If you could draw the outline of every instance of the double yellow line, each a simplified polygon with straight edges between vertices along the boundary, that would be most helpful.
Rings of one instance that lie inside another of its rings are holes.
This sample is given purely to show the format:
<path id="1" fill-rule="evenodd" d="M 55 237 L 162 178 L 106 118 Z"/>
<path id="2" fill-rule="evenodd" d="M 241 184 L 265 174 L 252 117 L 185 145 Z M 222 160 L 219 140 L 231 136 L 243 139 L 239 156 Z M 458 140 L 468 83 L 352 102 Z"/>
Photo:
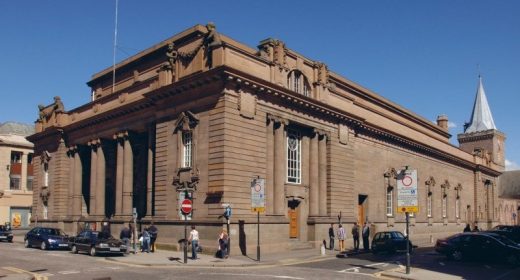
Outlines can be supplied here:
<path id="1" fill-rule="evenodd" d="M 48 277 L 46 276 L 39 275 L 39 274 L 24 270 L 19 268 L 11 267 L 2 267 L 2 269 L 6 270 L 20 274 L 26 274 L 31 275 L 33 280 L 48 280 Z"/>

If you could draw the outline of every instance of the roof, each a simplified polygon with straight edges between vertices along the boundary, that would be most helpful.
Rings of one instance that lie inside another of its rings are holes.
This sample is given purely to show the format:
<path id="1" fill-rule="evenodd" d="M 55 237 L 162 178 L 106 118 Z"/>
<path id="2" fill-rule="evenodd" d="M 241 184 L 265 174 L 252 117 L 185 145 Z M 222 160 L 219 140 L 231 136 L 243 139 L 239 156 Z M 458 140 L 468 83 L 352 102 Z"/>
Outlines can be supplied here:
<path id="1" fill-rule="evenodd" d="M 24 136 L 28 136 L 32 134 L 34 134 L 34 126 L 32 125 L 22 123 L 14 122 L 5 122 L 0 124 L 0 135 L 5 134 L 12 134 Z"/>
<path id="2" fill-rule="evenodd" d="M 482 82 L 482 78 L 483 77 L 479 76 L 479 83 L 474 104 L 470 122 L 464 125 L 465 129 L 464 133 L 469 133 L 489 130 L 492 129 L 497 129 L 494 122 L 487 100 L 483 86 Z"/>
<path id="3" fill-rule="evenodd" d="M 5 135 L 0 135 L 0 144 L 9 145 L 24 146 L 31 149 L 34 147 L 34 144 L 28 141 L 25 137 L 26 136 L 9 134 L 3 134 Z"/>

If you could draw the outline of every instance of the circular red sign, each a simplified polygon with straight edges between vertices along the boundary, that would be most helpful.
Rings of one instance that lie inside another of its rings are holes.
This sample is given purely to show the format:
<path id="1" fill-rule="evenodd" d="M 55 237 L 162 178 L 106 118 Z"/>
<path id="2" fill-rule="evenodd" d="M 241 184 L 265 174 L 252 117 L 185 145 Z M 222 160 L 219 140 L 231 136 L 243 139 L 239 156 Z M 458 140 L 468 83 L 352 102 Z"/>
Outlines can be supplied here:
<path id="1" fill-rule="evenodd" d="M 192 210 L 192 201 L 189 199 L 184 199 L 181 204 L 181 212 L 186 215 L 190 214 Z"/>

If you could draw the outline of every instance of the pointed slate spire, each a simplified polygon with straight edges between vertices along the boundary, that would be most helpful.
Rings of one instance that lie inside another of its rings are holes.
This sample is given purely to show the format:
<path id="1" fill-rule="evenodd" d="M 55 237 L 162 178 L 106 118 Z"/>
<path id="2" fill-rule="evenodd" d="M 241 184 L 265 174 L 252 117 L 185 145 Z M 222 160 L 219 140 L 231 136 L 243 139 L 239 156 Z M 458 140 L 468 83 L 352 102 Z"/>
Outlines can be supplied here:
<path id="1" fill-rule="evenodd" d="M 474 104 L 470 122 L 465 124 L 465 129 L 464 133 L 469 133 L 488 130 L 493 129 L 497 129 L 494 122 L 487 100 L 483 86 L 482 82 L 482 78 L 479 74 L 479 83 Z"/>

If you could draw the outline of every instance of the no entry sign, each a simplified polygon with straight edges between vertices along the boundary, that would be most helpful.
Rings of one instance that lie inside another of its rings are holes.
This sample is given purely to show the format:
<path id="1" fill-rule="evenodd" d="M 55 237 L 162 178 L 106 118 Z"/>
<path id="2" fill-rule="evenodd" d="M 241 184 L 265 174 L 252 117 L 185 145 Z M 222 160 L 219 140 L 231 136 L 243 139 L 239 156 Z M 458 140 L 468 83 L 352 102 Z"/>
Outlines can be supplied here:
<path id="1" fill-rule="evenodd" d="M 192 201 L 189 199 L 184 199 L 181 204 L 181 212 L 185 215 L 189 215 L 191 213 L 192 209 Z"/>

